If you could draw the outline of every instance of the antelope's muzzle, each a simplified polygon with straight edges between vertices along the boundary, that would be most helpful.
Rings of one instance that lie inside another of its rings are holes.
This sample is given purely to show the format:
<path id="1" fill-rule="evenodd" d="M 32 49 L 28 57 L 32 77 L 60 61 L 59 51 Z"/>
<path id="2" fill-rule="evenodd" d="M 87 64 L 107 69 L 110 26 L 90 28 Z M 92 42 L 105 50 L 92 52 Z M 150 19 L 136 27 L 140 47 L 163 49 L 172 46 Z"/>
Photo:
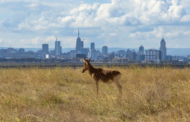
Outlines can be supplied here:
<path id="1" fill-rule="evenodd" d="M 83 69 L 82 72 L 83 73 L 86 71 Z"/>

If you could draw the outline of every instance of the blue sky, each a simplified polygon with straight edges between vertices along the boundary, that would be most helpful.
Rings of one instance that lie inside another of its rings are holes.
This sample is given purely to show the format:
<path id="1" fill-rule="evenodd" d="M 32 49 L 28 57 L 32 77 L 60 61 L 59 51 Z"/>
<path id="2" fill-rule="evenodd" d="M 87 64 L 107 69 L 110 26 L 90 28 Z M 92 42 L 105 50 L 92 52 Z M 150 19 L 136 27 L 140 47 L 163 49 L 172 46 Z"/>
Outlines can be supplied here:
<path id="1" fill-rule="evenodd" d="M 54 47 L 54 43 L 56 35 L 60 41 L 63 48 L 74 48 L 76 44 L 77 30 L 80 29 L 80 35 L 82 40 L 84 40 L 84 46 L 89 47 L 91 42 L 95 42 L 97 48 L 106 45 L 109 47 L 138 48 L 141 44 L 146 48 L 159 48 L 161 38 L 164 37 L 168 48 L 190 48 L 190 0 L 84 0 L 82 1 L 70 0 L 0 0 L 0 47 L 13 47 L 17 48 L 22 47 L 39 48 L 44 43 L 49 43 L 50 48 Z"/>

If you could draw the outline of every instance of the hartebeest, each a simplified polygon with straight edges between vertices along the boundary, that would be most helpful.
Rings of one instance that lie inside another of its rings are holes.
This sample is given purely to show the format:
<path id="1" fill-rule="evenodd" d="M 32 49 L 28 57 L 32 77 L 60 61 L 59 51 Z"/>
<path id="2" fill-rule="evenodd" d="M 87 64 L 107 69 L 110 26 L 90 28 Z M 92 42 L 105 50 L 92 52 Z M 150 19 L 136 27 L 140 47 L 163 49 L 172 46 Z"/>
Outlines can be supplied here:
<path id="1" fill-rule="evenodd" d="M 84 73 L 87 69 L 89 72 L 89 73 L 95 81 L 96 83 L 96 94 L 98 98 L 99 81 L 100 82 L 101 82 L 109 84 L 113 82 L 115 83 L 119 90 L 120 96 L 122 95 L 122 86 L 121 86 L 119 81 L 120 81 L 121 76 L 122 76 L 120 72 L 116 70 L 104 70 L 100 68 L 94 68 L 90 63 L 91 58 L 89 59 L 84 58 L 85 63 L 83 67 L 82 73 Z"/>

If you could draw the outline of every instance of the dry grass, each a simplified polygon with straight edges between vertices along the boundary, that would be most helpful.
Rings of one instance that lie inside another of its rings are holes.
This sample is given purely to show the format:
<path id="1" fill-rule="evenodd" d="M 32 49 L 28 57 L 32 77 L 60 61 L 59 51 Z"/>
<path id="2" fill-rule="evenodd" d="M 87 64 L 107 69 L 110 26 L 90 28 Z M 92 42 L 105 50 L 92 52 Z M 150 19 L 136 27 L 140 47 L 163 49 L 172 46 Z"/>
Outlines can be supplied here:
<path id="1" fill-rule="evenodd" d="M 156 121 L 154 122 L 182 121 L 186 122 L 190 121 L 190 69 L 155 68 L 141 68 L 137 67 L 125 68 L 113 67 L 122 73 L 121 83 L 123 87 L 123 97 L 118 100 L 118 90 L 114 83 L 109 85 L 100 83 L 99 98 L 95 98 L 95 83 L 89 75 L 88 73 L 81 74 L 81 68 L 76 69 L 68 68 L 42 69 L 35 68 L 21 69 L 0 69 L 0 121 L 15 121 L 23 122 L 28 121 L 53 121 L 51 122 L 60 121 L 66 121 L 64 122 L 75 121 L 87 122 L 94 121 L 113 121 L 117 122 L 122 121 L 139 121 L 143 122 Z"/>

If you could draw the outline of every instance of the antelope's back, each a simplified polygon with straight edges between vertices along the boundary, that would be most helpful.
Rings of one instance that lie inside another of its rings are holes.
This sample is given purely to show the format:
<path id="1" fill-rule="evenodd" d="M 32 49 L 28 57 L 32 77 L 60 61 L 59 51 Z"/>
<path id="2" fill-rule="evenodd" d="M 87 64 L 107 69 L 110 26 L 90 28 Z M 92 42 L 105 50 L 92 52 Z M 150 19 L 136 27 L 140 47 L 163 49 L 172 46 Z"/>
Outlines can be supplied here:
<path id="1" fill-rule="evenodd" d="M 118 72 L 120 71 L 114 70 L 102 70 L 102 73 L 108 76 L 116 76 L 122 73 Z"/>
<path id="2" fill-rule="evenodd" d="M 107 83 L 111 81 L 109 80 L 112 80 L 119 75 L 121 75 L 121 73 L 119 71 L 115 70 L 107 70 L 99 69 L 100 73 L 98 75 L 99 79 L 104 82 Z"/>

